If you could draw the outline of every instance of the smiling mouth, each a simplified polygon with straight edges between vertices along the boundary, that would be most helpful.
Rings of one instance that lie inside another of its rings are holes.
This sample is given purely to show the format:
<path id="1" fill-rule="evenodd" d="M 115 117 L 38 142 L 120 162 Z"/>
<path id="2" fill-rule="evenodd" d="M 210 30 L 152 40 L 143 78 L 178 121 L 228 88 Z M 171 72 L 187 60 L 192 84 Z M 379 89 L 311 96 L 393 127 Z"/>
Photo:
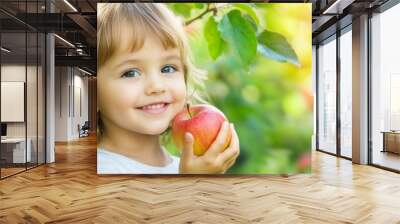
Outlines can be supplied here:
<path id="1" fill-rule="evenodd" d="M 155 103 L 146 105 L 141 107 L 137 107 L 136 109 L 140 110 L 146 113 L 153 114 L 160 114 L 166 111 L 167 110 L 170 103 L 162 102 L 158 103 Z"/>

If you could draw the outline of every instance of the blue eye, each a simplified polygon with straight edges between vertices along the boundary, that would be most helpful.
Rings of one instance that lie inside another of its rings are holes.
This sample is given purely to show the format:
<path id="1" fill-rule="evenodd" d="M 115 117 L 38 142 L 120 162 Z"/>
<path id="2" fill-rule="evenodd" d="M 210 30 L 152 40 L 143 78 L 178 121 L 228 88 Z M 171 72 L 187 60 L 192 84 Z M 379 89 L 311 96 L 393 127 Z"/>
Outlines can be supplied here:
<path id="1" fill-rule="evenodd" d="M 170 65 L 166 65 L 168 66 L 164 66 L 161 70 L 162 73 L 172 73 L 177 71 L 178 70 L 174 67 Z"/>
<path id="2" fill-rule="evenodd" d="M 124 75 L 120 76 L 123 78 L 133 78 L 141 75 L 139 71 L 135 69 L 128 71 L 122 74 Z"/>

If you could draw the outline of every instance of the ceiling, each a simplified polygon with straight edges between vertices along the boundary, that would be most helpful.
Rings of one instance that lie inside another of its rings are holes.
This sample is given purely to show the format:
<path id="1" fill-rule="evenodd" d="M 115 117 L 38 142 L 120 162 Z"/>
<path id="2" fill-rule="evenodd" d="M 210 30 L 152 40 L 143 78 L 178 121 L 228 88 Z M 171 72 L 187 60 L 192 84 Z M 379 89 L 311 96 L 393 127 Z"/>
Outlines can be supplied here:
<path id="1" fill-rule="evenodd" d="M 96 60 L 97 55 L 96 46 L 96 8 L 97 2 L 112 2 L 114 1 L 96 0 L 47 0 L 47 7 L 45 0 L 1 0 L 0 5 L 0 15 L 1 29 L 3 33 L 3 46 L 11 47 L 15 52 L 14 54 L 26 55 L 24 34 L 27 27 L 28 31 L 51 32 L 55 32 L 60 38 L 55 38 L 55 43 L 56 65 L 62 66 L 69 65 L 78 66 L 95 74 L 97 65 Z M 264 1 L 265 2 L 283 2 L 312 3 L 313 43 L 317 43 L 336 31 L 337 27 L 345 26 L 351 23 L 352 17 L 366 10 L 376 8 L 388 0 L 287 0 Z M 28 55 L 34 52 L 36 47 L 35 43 L 29 43 L 27 51 Z"/>
<path id="2" fill-rule="evenodd" d="M 97 66 L 96 59 L 97 55 L 96 50 L 96 9 L 97 1 L 89 0 L 48 0 L 46 6 L 46 1 L 28 0 L 0 0 L 0 19 L 2 34 L 2 45 L 12 50 L 7 56 L 8 60 L 17 62 L 23 60 L 26 55 L 30 58 L 35 57 L 36 46 L 31 39 L 35 37 L 37 33 L 52 32 L 58 35 L 55 38 L 55 60 L 56 66 L 77 66 L 95 75 Z M 25 44 L 25 31 L 28 31 L 27 39 L 28 45 Z M 30 32 L 36 33 L 35 35 L 29 33 Z M 44 46 L 39 45 L 39 49 Z"/>
<path id="3" fill-rule="evenodd" d="M 316 44 L 327 38 L 333 34 L 339 29 L 339 30 L 351 24 L 352 22 L 352 18 L 369 11 L 372 11 L 387 2 L 389 0 L 309 0 L 313 5 L 312 32 L 313 44 Z"/>

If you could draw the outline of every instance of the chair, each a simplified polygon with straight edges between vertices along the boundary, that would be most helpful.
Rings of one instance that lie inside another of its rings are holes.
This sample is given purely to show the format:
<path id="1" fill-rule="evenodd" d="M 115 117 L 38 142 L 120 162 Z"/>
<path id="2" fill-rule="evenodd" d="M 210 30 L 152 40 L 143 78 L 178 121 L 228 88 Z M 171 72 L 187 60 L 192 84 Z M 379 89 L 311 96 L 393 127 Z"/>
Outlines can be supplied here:
<path id="1" fill-rule="evenodd" d="M 89 135 L 90 125 L 89 121 L 85 121 L 85 122 L 81 127 L 78 123 L 78 126 L 79 138 L 83 137 L 87 137 Z"/>

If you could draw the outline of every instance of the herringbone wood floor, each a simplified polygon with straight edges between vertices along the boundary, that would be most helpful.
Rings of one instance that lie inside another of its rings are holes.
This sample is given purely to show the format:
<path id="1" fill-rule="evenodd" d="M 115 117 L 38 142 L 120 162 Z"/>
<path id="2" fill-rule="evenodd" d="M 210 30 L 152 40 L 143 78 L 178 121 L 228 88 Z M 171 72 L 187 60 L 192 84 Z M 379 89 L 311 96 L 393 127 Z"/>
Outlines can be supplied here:
<path id="1" fill-rule="evenodd" d="M 263 176 L 210 177 L 194 176 L 184 178 L 175 176 L 161 177 L 131 176 L 96 176 L 96 144 L 94 138 L 86 138 L 81 141 L 68 144 L 58 144 L 56 151 L 56 163 L 36 168 L 4 180 L 0 181 L 0 223 L 178 223 L 374 223 L 400 223 L 400 175 L 375 168 L 366 166 L 352 165 L 351 162 L 318 152 L 313 152 L 313 175 L 292 175 L 288 177 L 263 175 Z"/>

